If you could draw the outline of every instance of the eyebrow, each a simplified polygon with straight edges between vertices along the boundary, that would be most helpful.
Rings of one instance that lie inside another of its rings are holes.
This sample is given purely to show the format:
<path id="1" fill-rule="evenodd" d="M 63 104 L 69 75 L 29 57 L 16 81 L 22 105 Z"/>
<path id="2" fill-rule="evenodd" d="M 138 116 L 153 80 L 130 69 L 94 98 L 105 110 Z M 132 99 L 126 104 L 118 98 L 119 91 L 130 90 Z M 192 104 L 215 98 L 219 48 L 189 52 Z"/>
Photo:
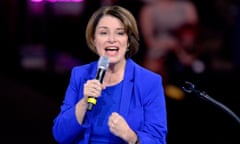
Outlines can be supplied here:
<path id="1" fill-rule="evenodd" d="M 103 29 L 108 29 L 108 27 L 106 26 L 100 26 L 96 28 L 100 29 L 102 28 Z M 122 27 L 118 28 L 116 29 L 118 30 L 124 30 L 124 28 Z"/>

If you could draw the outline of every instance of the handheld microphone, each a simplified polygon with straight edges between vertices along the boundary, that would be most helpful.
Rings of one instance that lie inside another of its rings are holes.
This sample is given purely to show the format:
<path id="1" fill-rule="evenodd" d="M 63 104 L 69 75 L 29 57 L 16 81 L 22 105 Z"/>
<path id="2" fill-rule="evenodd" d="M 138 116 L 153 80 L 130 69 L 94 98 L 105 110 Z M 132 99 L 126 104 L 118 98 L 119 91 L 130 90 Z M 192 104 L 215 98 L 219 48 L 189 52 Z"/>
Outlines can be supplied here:
<path id="1" fill-rule="evenodd" d="M 100 81 L 101 84 L 103 81 L 104 76 L 106 71 L 107 70 L 109 65 L 109 61 L 108 57 L 104 56 L 101 56 L 98 61 L 98 68 L 96 76 L 96 79 Z M 97 101 L 95 97 L 89 96 L 88 99 L 88 105 L 87 109 L 90 110 L 92 110 L 93 106 L 96 105 Z"/>

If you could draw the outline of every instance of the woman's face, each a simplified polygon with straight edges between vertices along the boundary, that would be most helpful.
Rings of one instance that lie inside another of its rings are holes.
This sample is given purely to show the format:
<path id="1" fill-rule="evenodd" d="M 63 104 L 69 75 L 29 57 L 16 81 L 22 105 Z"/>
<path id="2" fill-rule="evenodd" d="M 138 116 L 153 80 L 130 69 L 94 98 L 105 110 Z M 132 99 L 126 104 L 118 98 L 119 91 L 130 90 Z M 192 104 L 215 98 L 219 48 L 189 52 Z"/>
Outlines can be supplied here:
<path id="1" fill-rule="evenodd" d="M 125 54 L 127 50 L 128 42 L 128 36 L 124 29 L 124 27 L 120 20 L 115 17 L 107 15 L 102 17 L 96 27 L 94 42 L 98 53 L 101 57 L 103 55 L 109 57 L 110 63 L 118 63 L 125 60 Z"/>

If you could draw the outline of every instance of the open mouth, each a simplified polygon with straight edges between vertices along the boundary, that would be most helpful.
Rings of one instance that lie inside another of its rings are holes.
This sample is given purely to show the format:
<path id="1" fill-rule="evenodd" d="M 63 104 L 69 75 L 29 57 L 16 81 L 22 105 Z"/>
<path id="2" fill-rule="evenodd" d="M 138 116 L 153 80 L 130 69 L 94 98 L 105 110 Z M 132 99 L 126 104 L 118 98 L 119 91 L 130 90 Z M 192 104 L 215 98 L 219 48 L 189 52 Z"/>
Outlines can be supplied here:
<path id="1" fill-rule="evenodd" d="M 104 49 L 106 50 L 104 51 L 118 51 L 119 49 L 115 47 L 109 47 Z"/>
<path id="2" fill-rule="evenodd" d="M 104 49 L 106 50 L 105 51 L 108 56 L 113 56 L 117 54 L 119 50 L 117 47 L 108 47 Z"/>

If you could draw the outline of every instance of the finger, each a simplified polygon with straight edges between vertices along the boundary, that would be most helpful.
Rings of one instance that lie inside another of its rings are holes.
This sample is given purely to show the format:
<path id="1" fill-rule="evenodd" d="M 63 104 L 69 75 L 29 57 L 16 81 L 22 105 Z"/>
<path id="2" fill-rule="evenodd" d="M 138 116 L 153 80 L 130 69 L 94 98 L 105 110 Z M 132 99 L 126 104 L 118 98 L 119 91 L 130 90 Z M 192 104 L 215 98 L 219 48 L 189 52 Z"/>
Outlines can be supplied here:
<path id="1" fill-rule="evenodd" d="M 112 115 L 112 117 L 116 117 L 120 115 L 116 112 L 114 112 L 110 115 Z"/>
<path id="2" fill-rule="evenodd" d="M 111 122 L 109 120 L 108 125 L 111 132 L 113 130 L 115 125 Z"/>
<path id="3" fill-rule="evenodd" d="M 98 85 L 96 85 L 93 87 L 96 91 L 100 92 L 102 89 L 102 87 Z"/>
<path id="4" fill-rule="evenodd" d="M 100 87 L 97 85 L 90 84 L 86 84 L 84 88 L 85 92 L 85 94 L 87 94 L 93 96 L 99 96 L 101 93 L 101 89 L 102 91 L 101 87 Z"/>

